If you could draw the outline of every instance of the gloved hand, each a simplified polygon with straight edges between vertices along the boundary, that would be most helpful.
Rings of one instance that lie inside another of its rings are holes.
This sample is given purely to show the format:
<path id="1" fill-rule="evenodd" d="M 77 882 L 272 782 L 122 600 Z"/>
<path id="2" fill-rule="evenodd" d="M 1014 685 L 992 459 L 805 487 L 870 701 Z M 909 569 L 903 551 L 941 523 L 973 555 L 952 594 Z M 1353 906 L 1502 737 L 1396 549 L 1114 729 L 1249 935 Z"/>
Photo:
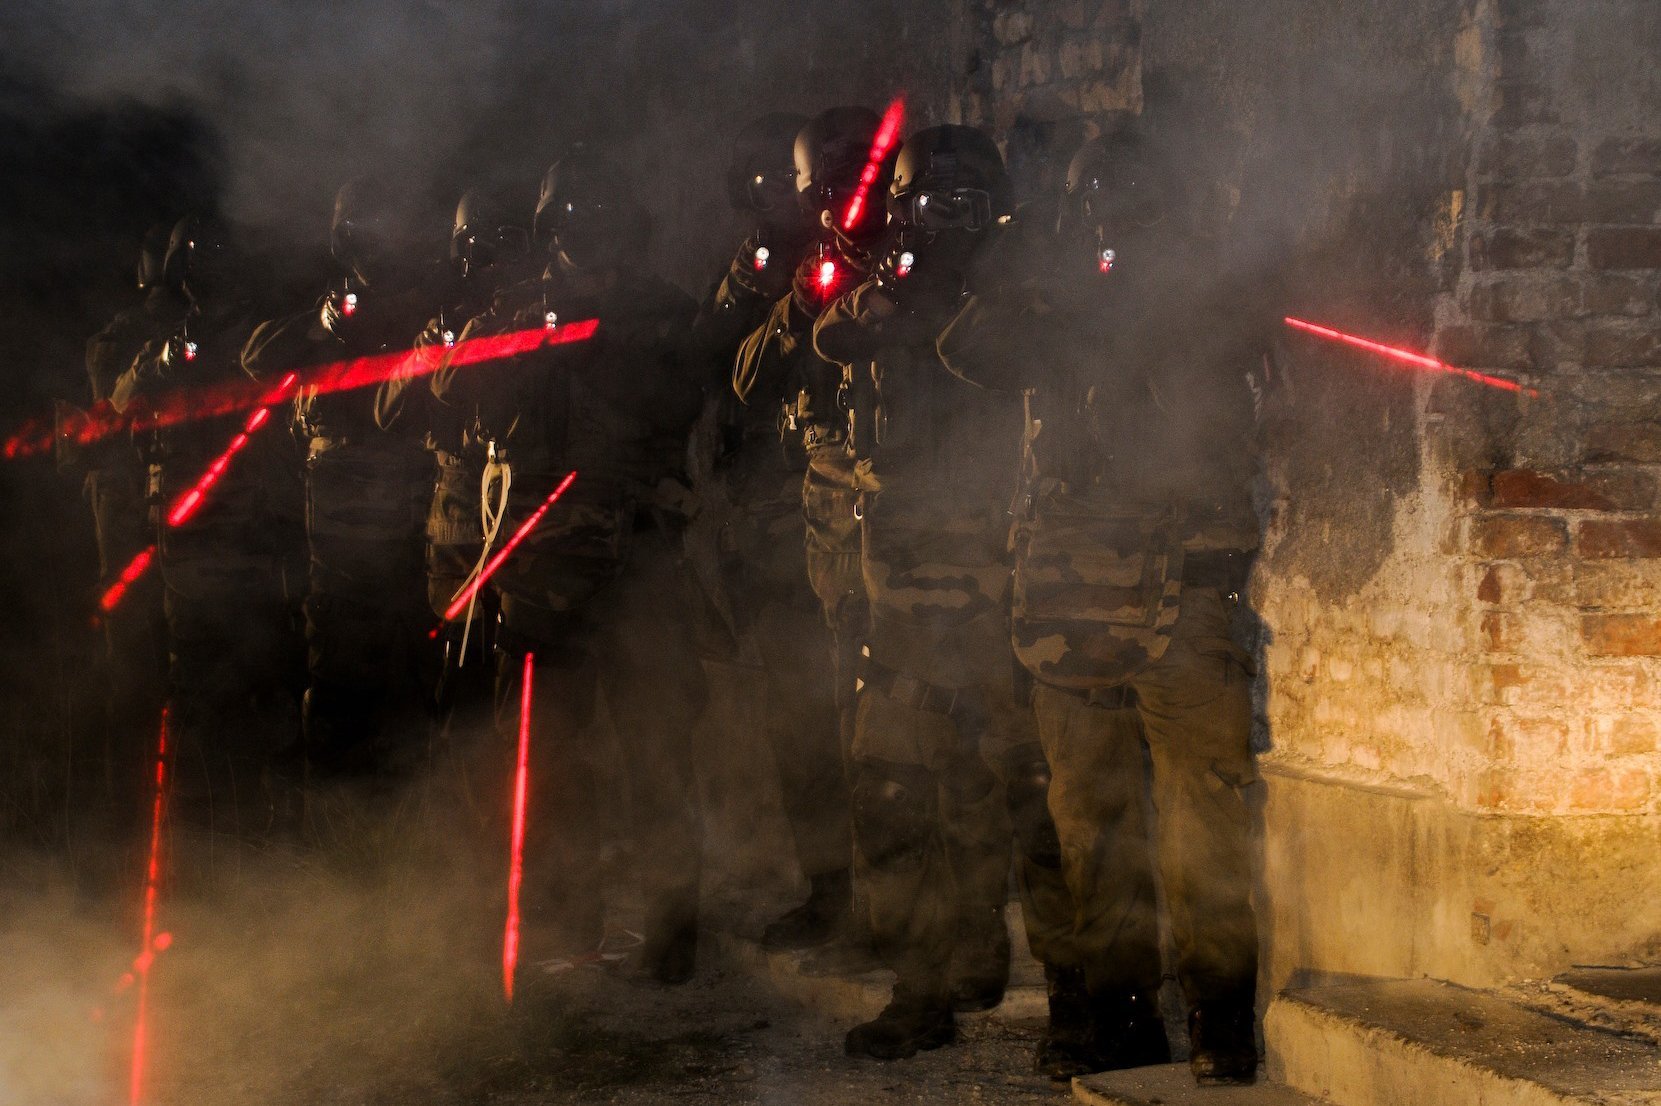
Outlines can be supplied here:
<path id="1" fill-rule="evenodd" d="M 959 267 L 921 247 L 917 247 L 901 242 L 895 244 L 879 264 L 875 273 L 878 284 L 893 301 L 907 311 L 924 313 L 949 307 L 962 296 L 965 289 L 963 273 Z"/>
<path id="2" fill-rule="evenodd" d="M 792 292 L 795 303 L 808 318 L 815 318 L 831 300 L 859 284 L 863 278 L 834 253 L 823 253 L 815 249 L 805 256 L 793 273 Z"/>
<path id="3" fill-rule="evenodd" d="M 735 255 L 729 270 L 729 283 L 769 302 L 775 301 L 789 291 L 792 283 L 792 272 L 785 258 L 752 236 L 742 243 Z"/>
<path id="4" fill-rule="evenodd" d="M 168 338 L 163 346 L 159 359 L 163 376 L 170 376 L 181 372 L 186 364 L 196 358 L 198 351 L 198 345 L 182 333 L 176 333 Z"/>

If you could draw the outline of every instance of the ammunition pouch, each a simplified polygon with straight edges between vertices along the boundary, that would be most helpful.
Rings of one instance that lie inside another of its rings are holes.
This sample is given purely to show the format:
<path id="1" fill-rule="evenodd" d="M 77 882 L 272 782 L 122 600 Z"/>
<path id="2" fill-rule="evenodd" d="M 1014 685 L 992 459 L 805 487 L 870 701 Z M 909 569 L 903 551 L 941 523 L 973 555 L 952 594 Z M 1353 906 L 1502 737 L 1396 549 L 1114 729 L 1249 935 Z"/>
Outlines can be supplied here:
<path id="1" fill-rule="evenodd" d="M 1124 682 L 1162 657 L 1176 621 L 1184 575 L 1184 551 L 1171 516 L 1119 509 L 1097 497 L 1077 495 L 1055 482 L 1035 488 L 1030 513 L 1017 521 L 1014 543 L 1017 555 L 1013 586 L 1012 622 L 1015 654 L 1037 679 L 1061 688 L 1090 689 Z"/>

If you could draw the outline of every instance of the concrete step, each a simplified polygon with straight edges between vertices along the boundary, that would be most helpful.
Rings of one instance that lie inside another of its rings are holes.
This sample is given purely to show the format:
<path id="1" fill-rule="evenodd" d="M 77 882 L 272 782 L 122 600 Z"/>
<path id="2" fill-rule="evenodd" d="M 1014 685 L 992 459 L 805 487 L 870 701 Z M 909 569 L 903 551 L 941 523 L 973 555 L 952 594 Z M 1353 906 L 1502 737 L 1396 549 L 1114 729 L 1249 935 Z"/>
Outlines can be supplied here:
<path id="1" fill-rule="evenodd" d="M 1183 1063 L 1102 1073 L 1073 1080 L 1073 1095 L 1077 1101 L 1095 1106 L 1320 1106 L 1318 1101 L 1281 1085 L 1268 1082 L 1261 1073 L 1257 1084 L 1247 1087 L 1197 1087 L 1188 1065 Z"/>
<path id="2" fill-rule="evenodd" d="M 1427 980 L 1352 980 L 1285 992 L 1272 1003 L 1265 1018 L 1270 1078 L 1302 1092 L 1346 1106 L 1566 1106 L 1632 1106 L 1661 1103 L 1661 1054 L 1652 1043 L 1543 1013 L 1508 996 Z"/>
<path id="3" fill-rule="evenodd" d="M 1509 990 L 1523 1004 L 1553 1016 L 1642 1039 L 1661 1048 L 1661 966 L 1638 965 L 1630 967 L 1581 967 L 1562 974 L 1549 981 L 1520 984 Z"/>

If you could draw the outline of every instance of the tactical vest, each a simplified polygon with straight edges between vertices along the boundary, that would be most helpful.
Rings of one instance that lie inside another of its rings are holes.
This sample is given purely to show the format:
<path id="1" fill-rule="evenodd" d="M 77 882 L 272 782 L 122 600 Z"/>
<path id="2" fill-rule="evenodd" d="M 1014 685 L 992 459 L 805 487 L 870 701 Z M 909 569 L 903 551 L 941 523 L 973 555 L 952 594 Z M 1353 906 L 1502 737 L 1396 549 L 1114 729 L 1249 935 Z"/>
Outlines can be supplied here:
<path id="1" fill-rule="evenodd" d="M 1021 484 L 1015 504 L 1011 543 L 1016 557 L 1013 598 L 1013 641 L 1017 658 L 1036 678 L 1059 687 L 1086 689 L 1122 683 L 1158 660 L 1165 651 L 1178 614 L 1184 557 L 1179 512 L 1174 504 L 1146 501 L 1115 481 L 1108 450 L 1098 441 L 1085 404 L 1030 390 L 1026 392 Z"/>

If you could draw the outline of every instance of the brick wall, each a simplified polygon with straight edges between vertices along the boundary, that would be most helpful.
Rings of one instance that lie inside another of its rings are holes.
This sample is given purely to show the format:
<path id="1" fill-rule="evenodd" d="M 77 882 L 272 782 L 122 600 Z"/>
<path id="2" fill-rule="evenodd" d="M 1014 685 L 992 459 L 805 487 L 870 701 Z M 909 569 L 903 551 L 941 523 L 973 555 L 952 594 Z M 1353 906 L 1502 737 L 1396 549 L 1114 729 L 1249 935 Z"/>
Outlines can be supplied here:
<path id="1" fill-rule="evenodd" d="M 1472 602 L 1473 696 L 1481 703 L 1474 777 L 1462 780 L 1461 797 L 1483 810 L 1551 813 L 1654 811 L 1658 802 L 1657 719 L 1661 719 L 1661 466 L 1661 224 L 1661 125 L 1656 79 L 1625 81 L 1655 59 L 1661 28 L 1652 6 L 1602 4 L 1563 6 L 1530 0 L 1503 0 L 1487 10 L 1485 74 L 1467 187 L 1462 270 L 1437 306 L 1437 346 L 1462 363 L 1523 374 L 1537 381 L 1543 397 L 1509 414 L 1482 458 L 1445 441 L 1430 446 L 1465 462 L 1453 508 L 1463 594 Z M 1430 430 L 1456 434 L 1470 428 L 1456 420 Z"/>
<path id="2" fill-rule="evenodd" d="M 1065 146 L 1130 110 L 1174 157 L 1234 273 L 1263 291 L 1263 303 L 1538 388 L 1537 398 L 1412 369 L 1286 331 L 1273 346 L 1264 411 L 1263 549 L 1252 592 L 1262 623 L 1266 969 L 1275 986 L 1300 969 L 1441 977 L 1479 984 L 1556 971 L 1570 962 L 1654 955 L 1661 925 L 1646 890 L 1661 876 L 1661 185 L 1661 7 L 1643 0 L 1259 0 L 1145 0 L 1134 4 L 958 0 L 978 39 L 956 99 L 966 119 L 991 124 L 1035 187 L 1050 187 Z"/>
<path id="3" fill-rule="evenodd" d="M 967 61 L 954 90 L 956 118 L 988 127 L 999 139 L 1019 188 L 1027 198 L 1056 188 L 1067 158 L 1081 141 L 1096 134 L 1113 119 L 1138 113 L 1142 107 L 1140 32 L 1145 0 L 958 0 L 955 21 L 970 33 Z"/>

